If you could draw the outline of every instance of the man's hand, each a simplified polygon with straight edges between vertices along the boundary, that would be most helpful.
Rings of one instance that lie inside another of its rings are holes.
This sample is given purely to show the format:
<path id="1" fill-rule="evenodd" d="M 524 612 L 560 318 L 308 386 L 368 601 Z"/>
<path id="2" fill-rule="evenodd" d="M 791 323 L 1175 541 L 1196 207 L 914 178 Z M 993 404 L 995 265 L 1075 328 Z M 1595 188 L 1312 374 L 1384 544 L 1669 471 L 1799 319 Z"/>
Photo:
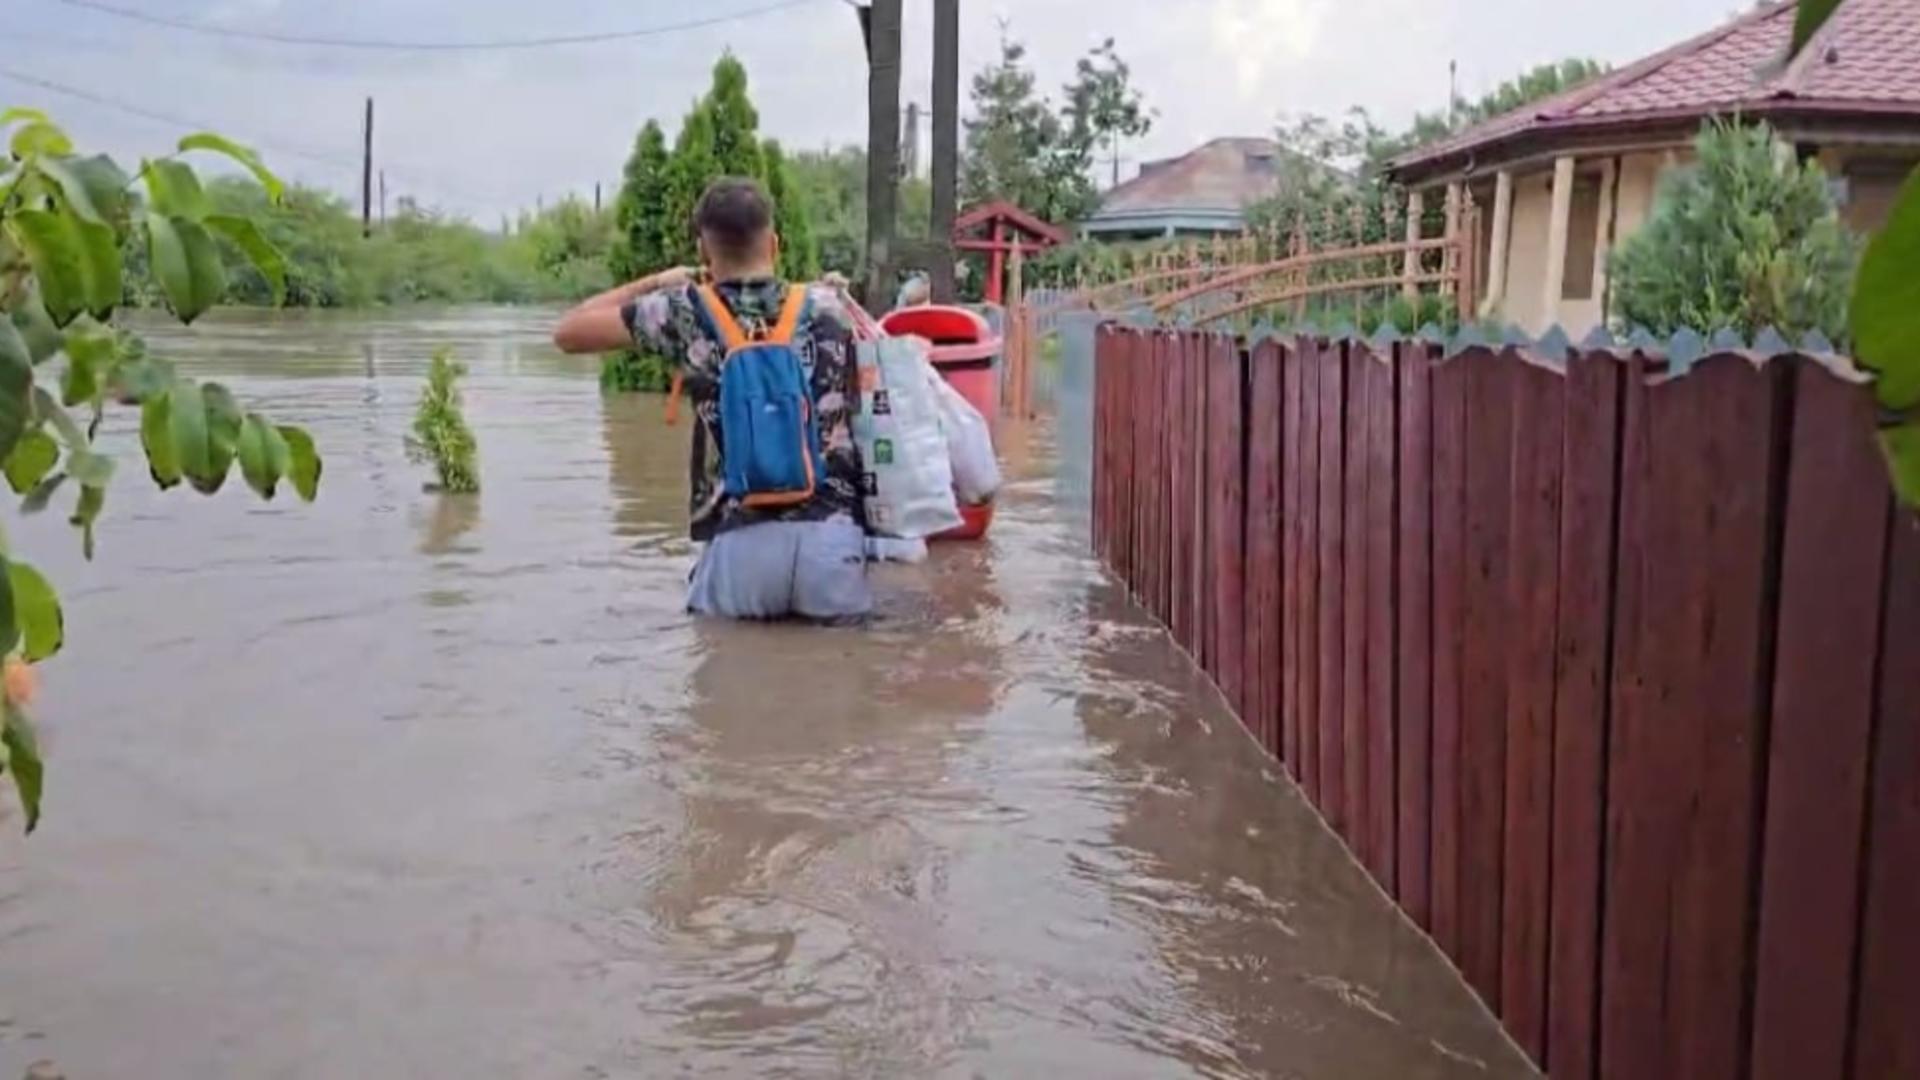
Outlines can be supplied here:
<path id="1" fill-rule="evenodd" d="M 608 290 L 583 302 L 565 315 L 556 326 L 552 337 L 556 346 L 566 353 L 600 353 L 624 348 L 632 343 L 621 315 L 621 308 L 637 298 L 660 291 L 690 286 L 698 280 L 699 270 L 688 267 L 674 267 Z"/>

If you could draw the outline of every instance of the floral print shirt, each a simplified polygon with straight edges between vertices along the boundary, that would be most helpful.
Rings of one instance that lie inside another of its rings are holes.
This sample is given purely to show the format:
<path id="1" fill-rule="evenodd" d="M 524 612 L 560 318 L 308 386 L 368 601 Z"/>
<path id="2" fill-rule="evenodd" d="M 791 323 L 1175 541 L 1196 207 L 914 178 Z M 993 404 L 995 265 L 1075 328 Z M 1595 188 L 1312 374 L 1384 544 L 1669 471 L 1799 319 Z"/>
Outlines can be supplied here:
<path id="1" fill-rule="evenodd" d="M 696 419 L 690 468 L 692 538 L 701 542 L 736 527 L 776 520 L 822 521 L 838 516 L 862 522 L 861 467 L 850 424 L 858 398 L 852 325 L 837 292 L 824 286 L 795 286 L 809 289 L 808 301 L 794 340 L 794 349 L 809 375 L 826 467 L 812 501 L 771 511 L 746 508 L 722 492 L 720 461 L 726 444 L 719 417 L 720 367 L 727 351 L 698 308 L 699 302 L 690 287 L 667 289 L 637 298 L 623 308 L 623 317 L 639 351 L 668 359 L 684 376 L 684 390 Z M 756 323 L 769 327 L 778 319 L 789 285 L 771 277 L 719 282 L 716 288 L 739 323 L 751 333 Z"/>

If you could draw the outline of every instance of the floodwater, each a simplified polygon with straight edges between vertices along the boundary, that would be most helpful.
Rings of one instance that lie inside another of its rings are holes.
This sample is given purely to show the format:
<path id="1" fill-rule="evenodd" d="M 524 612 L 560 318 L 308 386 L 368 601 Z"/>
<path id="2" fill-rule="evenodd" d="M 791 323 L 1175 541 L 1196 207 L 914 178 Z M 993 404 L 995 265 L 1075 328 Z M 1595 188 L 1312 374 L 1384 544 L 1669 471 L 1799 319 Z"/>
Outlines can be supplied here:
<path id="1" fill-rule="evenodd" d="M 697 623 L 679 608 L 694 551 L 682 534 L 685 430 L 662 425 L 659 398 L 601 398 L 591 364 L 551 354 L 537 313 L 482 310 L 365 317 L 233 316 L 157 339 L 196 376 L 227 380 L 243 400 L 310 427 L 329 465 L 320 502 L 260 504 L 234 485 L 215 499 L 154 491 L 126 451 L 91 566 L 57 513 L 9 523 L 14 544 L 49 569 L 67 597 L 69 649 L 47 668 L 41 710 L 51 762 L 44 825 L 24 842 L 9 815 L 0 852 L 0 1078 L 44 1057 L 87 1079 L 781 1076 L 950 1077 L 1505 1077 L 1531 1073 L 1426 942 L 1399 919 L 1174 650 L 1099 572 L 1053 499 L 1046 430 L 1006 432 L 1011 488 L 990 542 L 882 573 L 882 619 L 864 631 Z M 430 350 L 458 347 L 487 488 L 476 500 L 429 496 L 401 444 Z"/>

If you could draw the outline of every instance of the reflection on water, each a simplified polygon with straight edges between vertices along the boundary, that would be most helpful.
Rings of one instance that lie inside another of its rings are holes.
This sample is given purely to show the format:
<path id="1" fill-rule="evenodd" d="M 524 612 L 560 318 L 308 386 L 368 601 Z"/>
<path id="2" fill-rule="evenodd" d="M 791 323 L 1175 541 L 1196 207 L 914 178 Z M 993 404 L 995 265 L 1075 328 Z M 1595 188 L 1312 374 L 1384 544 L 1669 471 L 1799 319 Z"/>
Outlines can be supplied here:
<path id="1" fill-rule="evenodd" d="M 7 524 L 69 595 L 70 651 L 49 669 L 44 712 L 54 764 L 46 825 L 31 842 L 0 838 L 0 1078 L 53 1056 L 75 1077 L 1179 1076 L 1429 1077 L 1526 1075 L 1528 1071 L 1421 939 L 1403 926 L 1166 643 L 1097 572 L 1053 506 L 1045 426 L 1006 429 L 1011 488 L 990 542 L 880 571 L 881 617 L 865 631 L 696 623 L 681 610 L 693 549 L 683 536 L 686 430 L 664 427 L 658 398 L 600 398 L 592 367 L 547 350 L 536 314 L 464 309 L 374 316 L 229 317 L 163 337 L 188 368 L 311 428 L 329 457 L 323 500 L 309 507 L 116 488 L 91 566 L 54 515 Z M 482 452 L 483 497 L 426 495 L 401 446 L 429 354 L 452 343 L 473 372 L 464 389 Z M 125 417 L 108 437 L 131 447 Z"/>

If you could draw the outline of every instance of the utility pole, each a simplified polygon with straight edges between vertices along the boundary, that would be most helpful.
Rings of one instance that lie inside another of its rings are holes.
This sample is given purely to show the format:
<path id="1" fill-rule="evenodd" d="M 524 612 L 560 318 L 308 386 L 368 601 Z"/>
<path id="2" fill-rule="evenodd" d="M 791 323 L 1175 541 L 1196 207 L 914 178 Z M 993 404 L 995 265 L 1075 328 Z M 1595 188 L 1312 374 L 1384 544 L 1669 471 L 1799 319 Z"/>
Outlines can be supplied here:
<path id="1" fill-rule="evenodd" d="M 901 174 L 903 179 L 916 178 L 920 173 L 918 155 L 921 108 L 917 102 L 909 102 L 906 111 L 905 131 L 903 135 L 901 161 Z"/>
<path id="2" fill-rule="evenodd" d="M 959 0 L 934 0 L 933 101 L 933 143 L 931 173 L 932 200 L 930 225 L 932 257 L 930 272 L 931 297 L 936 303 L 952 303 L 958 298 L 952 233 L 957 213 L 957 172 L 959 136 Z"/>
<path id="3" fill-rule="evenodd" d="M 602 186 L 600 182 L 596 182 L 594 186 L 594 213 L 597 215 L 601 213 L 602 205 Z"/>
<path id="4" fill-rule="evenodd" d="M 866 303 L 873 308 L 884 303 L 892 285 L 899 150 L 902 0 L 873 0 L 861 13 L 869 53 L 869 134 Z"/>
<path id="5" fill-rule="evenodd" d="M 372 162 L 373 140 L 374 104 L 373 98 L 369 96 L 365 104 L 363 168 L 363 238 L 370 238 L 372 226 L 373 167 Z"/>
<path id="6" fill-rule="evenodd" d="M 1449 131 L 1454 130 L 1456 126 L 1458 97 L 1457 88 L 1457 60 L 1449 60 L 1449 95 L 1447 113 Z"/>

